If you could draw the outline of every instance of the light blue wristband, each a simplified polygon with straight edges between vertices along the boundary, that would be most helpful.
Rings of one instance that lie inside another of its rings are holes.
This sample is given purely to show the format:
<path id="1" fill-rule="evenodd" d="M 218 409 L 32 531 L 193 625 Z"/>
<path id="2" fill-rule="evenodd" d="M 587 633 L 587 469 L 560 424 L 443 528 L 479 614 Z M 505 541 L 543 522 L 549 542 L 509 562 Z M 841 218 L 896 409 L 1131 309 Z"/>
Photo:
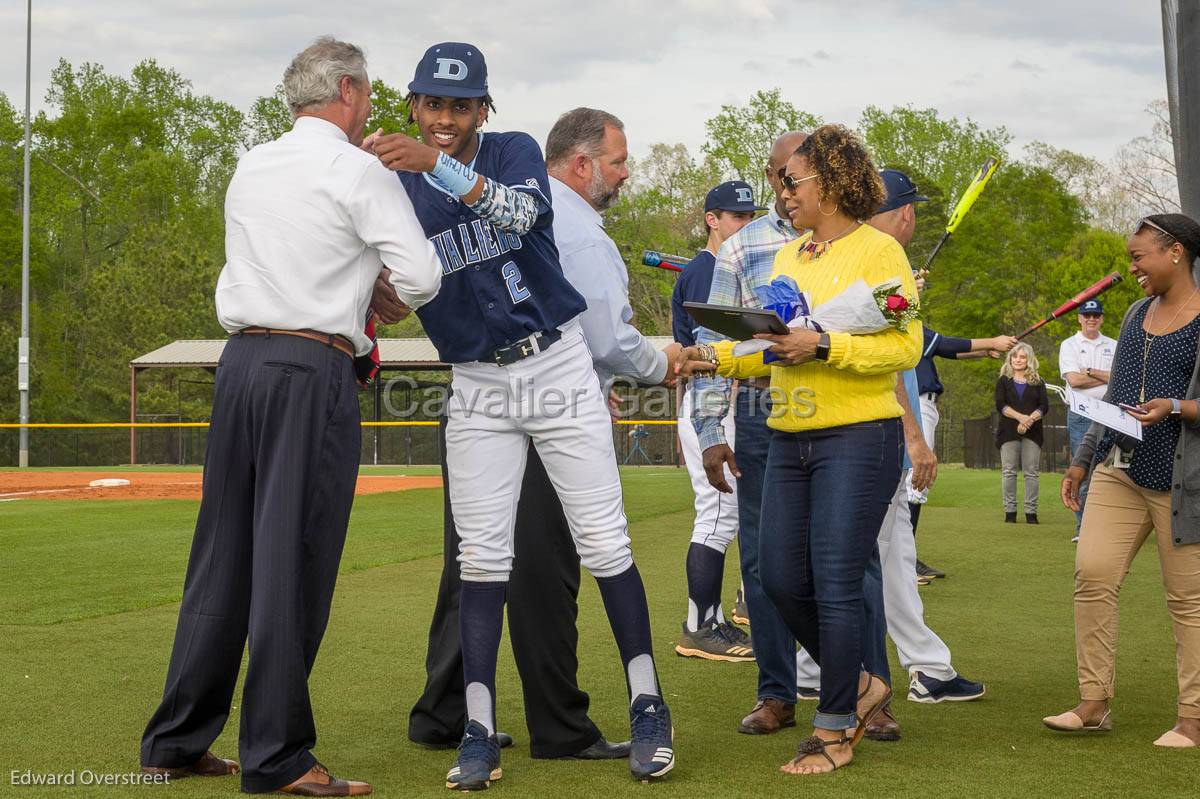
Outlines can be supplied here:
<path id="1" fill-rule="evenodd" d="M 477 175 L 472 168 L 443 152 L 439 152 L 437 161 L 431 174 L 457 196 L 461 197 L 469 193 L 474 187 L 477 181 Z"/>

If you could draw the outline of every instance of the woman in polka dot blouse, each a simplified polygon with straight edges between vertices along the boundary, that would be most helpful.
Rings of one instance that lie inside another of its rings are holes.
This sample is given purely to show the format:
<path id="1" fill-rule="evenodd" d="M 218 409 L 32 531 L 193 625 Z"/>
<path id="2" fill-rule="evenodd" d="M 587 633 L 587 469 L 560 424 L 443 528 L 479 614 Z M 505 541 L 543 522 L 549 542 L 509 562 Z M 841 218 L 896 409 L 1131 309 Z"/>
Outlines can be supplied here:
<path id="1" fill-rule="evenodd" d="M 1089 471 L 1093 471 L 1077 554 L 1074 598 L 1078 679 L 1081 702 L 1071 710 L 1042 720 L 1052 729 L 1074 732 L 1111 730 L 1119 590 L 1134 556 L 1153 530 L 1177 646 L 1178 707 L 1176 725 L 1153 742 L 1159 746 L 1183 748 L 1200 744 L 1200 435 L 1198 347 L 1200 343 L 1200 292 L 1193 275 L 1194 260 L 1200 252 L 1200 224 L 1177 213 L 1142 218 L 1128 241 L 1131 272 L 1148 297 L 1133 304 L 1125 314 L 1105 401 L 1127 406 L 1144 428 L 1141 442 L 1093 423 L 1062 483 L 1062 500 L 1071 510 L 1078 510 L 1078 486 Z"/>

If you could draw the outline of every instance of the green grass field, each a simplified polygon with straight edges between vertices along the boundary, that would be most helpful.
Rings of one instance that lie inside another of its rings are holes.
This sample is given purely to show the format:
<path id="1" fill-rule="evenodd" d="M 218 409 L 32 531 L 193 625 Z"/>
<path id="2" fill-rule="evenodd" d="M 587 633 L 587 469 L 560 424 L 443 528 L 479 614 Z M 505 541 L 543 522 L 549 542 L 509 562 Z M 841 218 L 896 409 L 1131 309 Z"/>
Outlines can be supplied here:
<path id="1" fill-rule="evenodd" d="M 1039 718 L 1075 703 L 1071 592 L 1073 568 L 1072 518 L 1057 502 L 1057 476 L 1043 478 L 1042 526 L 1003 525 L 997 473 L 946 468 L 922 517 L 919 546 L 922 557 L 951 575 L 922 590 L 928 621 L 951 646 L 957 669 L 989 686 L 981 702 L 932 706 L 896 701 L 903 741 L 862 744 L 852 766 L 833 775 L 809 778 L 782 776 L 776 768 L 791 756 L 800 731 L 758 738 L 736 734 L 736 724 L 754 702 L 755 666 L 681 659 L 672 653 L 685 607 L 683 563 L 692 519 L 689 483 L 682 469 L 626 469 L 626 498 L 637 559 L 648 588 L 659 668 L 676 726 L 677 767 L 664 783 L 645 786 L 631 781 L 625 764 L 530 761 L 519 687 L 507 639 L 502 647 L 498 688 L 499 725 L 517 736 L 516 747 L 503 753 L 505 776 L 491 792 L 512 797 L 617 796 L 1010 796 L 1014 797 L 1195 796 L 1200 780 L 1200 750 L 1163 751 L 1150 742 L 1174 723 L 1176 689 L 1174 647 L 1152 546 L 1139 555 L 1124 592 L 1114 733 L 1078 738 L 1045 730 Z M 35 797 L 161 795 L 188 797 L 233 795 L 237 779 L 188 779 L 168 787 L 13 787 L 10 772 L 136 772 L 140 733 L 161 694 L 196 508 L 194 501 L 85 502 L 21 501 L 0 504 L 0 655 L 0 795 Z M 454 752 L 430 752 L 406 741 L 407 711 L 423 686 L 425 639 L 441 563 L 441 492 L 435 489 L 363 497 L 356 501 L 330 626 L 310 683 L 320 737 L 315 753 L 338 774 L 371 781 L 382 797 L 445 796 L 442 781 Z M 580 684 L 592 694 L 592 716 L 610 738 L 623 739 L 628 728 L 624 680 L 594 583 L 586 579 L 581 598 Z M 239 698 L 214 751 L 236 758 Z M 735 557 L 727 559 L 727 606 L 736 586 Z M 806 702 L 799 707 L 802 726 L 815 708 Z"/>

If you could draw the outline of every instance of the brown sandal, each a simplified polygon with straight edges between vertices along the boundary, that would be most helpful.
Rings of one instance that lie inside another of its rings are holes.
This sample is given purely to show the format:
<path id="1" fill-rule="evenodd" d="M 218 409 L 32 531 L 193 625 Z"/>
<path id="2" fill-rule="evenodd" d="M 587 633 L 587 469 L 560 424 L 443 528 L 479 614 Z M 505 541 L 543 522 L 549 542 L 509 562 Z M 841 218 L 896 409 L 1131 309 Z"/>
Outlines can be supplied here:
<path id="1" fill-rule="evenodd" d="M 881 682 L 885 689 L 884 694 L 876 703 L 867 708 L 864 712 L 856 713 L 858 723 L 851 741 L 851 746 L 857 746 L 865 734 L 868 726 L 874 718 L 887 704 L 892 697 L 892 691 L 883 679 L 875 675 L 868 673 L 867 685 L 858 696 L 858 702 L 862 701 L 870 692 L 875 681 Z"/>
<path id="2" fill-rule="evenodd" d="M 209 777 L 218 777 L 236 774 L 241 770 L 236 761 L 223 759 L 218 757 L 209 750 L 195 763 L 190 766 L 173 768 L 149 766 L 142 766 L 141 773 L 149 775 L 165 776 L 169 780 L 177 780 L 192 776 Z"/>
<path id="3" fill-rule="evenodd" d="M 827 740 L 813 735 L 801 740 L 797 748 L 797 756 L 786 765 L 796 764 L 805 757 L 810 755 L 819 754 L 825 758 L 831 766 L 830 771 L 810 772 L 814 774 L 827 774 L 841 768 L 826 750 L 828 746 L 835 745 L 852 744 L 852 739 L 848 736 L 844 735 L 837 739 Z"/>

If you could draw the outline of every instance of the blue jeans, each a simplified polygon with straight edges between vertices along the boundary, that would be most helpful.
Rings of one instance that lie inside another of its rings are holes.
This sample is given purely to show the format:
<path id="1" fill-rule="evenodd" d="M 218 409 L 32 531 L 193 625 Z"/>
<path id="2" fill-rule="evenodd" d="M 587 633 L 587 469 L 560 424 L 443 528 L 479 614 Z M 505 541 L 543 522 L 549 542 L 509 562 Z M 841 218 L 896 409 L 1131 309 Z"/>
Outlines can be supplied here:
<path id="1" fill-rule="evenodd" d="M 796 641 L 786 622 L 764 592 L 761 580 L 760 543 L 760 520 L 764 481 L 771 431 L 766 425 L 769 412 L 769 393 L 742 385 L 738 390 L 735 400 L 735 458 L 741 474 L 738 479 L 739 557 L 746 602 L 751 621 L 755 656 L 758 668 L 758 700 L 772 698 L 789 705 L 796 703 Z"/>
<path id="2" fill-rule="evenodd" d="M 1082 442 L 1092 423 L 1091 420 L 1068 409 L 1067 423 L 1069 443 L 1072 459 L 1074 458 Z M 1084 507 L 1090 482 L 1091 471 L 1082 482 L 1079 489 L 1079 499 L 1080 509 L 1076 514 L 1076 534 L 1080 530 Z"/>
<path id="3" fill-rule="evenodd" d="M 867 638 L 866 586 L 864 581 L 873 558 L 878 563 L 877 536 L 901 476 L 902 444 L 900 419 L 890 419 L 798 433 L 773 432 L 765 475 L 770 491 L 763 496 L 760 552 L 771 556 L 759 558 L 763 588 L 798 640 L 821 667 L 821 697 L 813 725 L 827 730 L 854 729 L 859 675 L 864 662 L 864 642 Z"/>

